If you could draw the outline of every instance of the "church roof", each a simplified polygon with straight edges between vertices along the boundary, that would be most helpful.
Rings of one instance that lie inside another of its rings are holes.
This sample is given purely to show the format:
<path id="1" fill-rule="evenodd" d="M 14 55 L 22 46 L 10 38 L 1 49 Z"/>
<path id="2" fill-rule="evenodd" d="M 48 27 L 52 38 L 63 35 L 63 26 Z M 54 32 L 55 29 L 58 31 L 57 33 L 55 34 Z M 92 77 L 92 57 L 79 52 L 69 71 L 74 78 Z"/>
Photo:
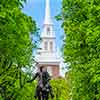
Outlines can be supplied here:
<path id="1" fill-rule="evenodd" d="M 50 10 L 50 0 L 46 0 L 46 5 L 45 12 L 45 16 L 44 25 L 52 25 L 53 24 L 51 19 Z"/>

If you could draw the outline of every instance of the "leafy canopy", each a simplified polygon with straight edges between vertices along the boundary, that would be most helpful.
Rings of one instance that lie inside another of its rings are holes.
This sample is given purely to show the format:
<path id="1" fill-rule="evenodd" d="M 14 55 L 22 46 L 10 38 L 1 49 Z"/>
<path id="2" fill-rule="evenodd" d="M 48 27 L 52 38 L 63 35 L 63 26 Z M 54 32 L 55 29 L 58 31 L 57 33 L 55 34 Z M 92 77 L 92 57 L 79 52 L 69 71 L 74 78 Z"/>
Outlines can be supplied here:
<path id="1" fill-rule="evenodd" d="M 0 0 L 0 100 L 1 100 L 1 98 L 5 100 L 18 100 L 17 98 L 21 97 L 24 95 L 21 93 L 24 89 L 26 91 L 28 90 L 24 87 L 26 84 L 28 79 L 30 78 L 28 74 L 22 71 L 23 66 L 24 68 L 28 68 L 31 66 L 32 56 L 32 50 L 37 47 L 36 46 L 35 42 L 33 45 L 31 38 L 31 35 L 35 36 L 37 33 L 36 34 L 37 28 L 35 23 L 36 22 L 32 20 L 32 18 L 26 15 L 22 12 L 23 2 L 24 4 L 25 0 Z M 28 98 L 27 100 L 29 100 Z"/>
<path id="2" fill-rule="evenodd" d="M 71 88 L 71 92 L 69 92 L 73 95 L 70 97 L 74 100 L 99 100 L 100 96 L 100 83 L 99 85 L 100 79 L 100 0 L 63 0 L 62 5 L 62 11 L 60 17 L 58 17 L 59 20 L 60 18 L 63 22 L 62 26 L 65 32 L 66 39 L 64 41 L 64 56 L 65 62 L 69 62 L 72 64 L 69 67 L 71 75 L 70 77 L 72 82 L 70 83 L 72 84 L 70 88 Z"/>

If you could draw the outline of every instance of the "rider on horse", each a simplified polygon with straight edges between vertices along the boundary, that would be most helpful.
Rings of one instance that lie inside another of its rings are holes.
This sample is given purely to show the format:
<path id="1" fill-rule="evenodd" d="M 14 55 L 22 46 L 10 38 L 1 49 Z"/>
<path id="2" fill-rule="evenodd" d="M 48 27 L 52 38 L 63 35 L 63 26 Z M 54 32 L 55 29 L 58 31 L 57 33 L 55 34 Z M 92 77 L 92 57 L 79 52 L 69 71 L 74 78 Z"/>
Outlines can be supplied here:
<path id="1" fill-rule="evenodd" d="M 49 82 L 50 80 L 50 76 L 48 72 L 47 71 L 46 69 L 44 72 L 43 68 L 45 67 L 42 66 L 40 67 L 39 68 L 39 72 L 37 72 L 31 81 L 36 80 L 34 79 L 38 78 L 38 84 L 36 88 L 35 95 L 34 97 L 37 98 L 39 94 L 40 89 L 41 91 L 45 91 L 49 93 L 50 93 L 52 99 L 54 96 L 52 90 L 52 88 Z"/>

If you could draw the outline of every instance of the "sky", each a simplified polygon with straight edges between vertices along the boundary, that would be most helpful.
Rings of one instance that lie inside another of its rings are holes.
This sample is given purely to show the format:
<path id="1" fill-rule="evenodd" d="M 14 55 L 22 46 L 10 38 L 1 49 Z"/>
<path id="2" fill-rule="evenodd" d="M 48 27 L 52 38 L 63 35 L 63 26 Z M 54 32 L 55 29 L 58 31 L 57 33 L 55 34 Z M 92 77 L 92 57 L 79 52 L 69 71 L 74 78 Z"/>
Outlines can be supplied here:
<path id="1" fill-rule="evenodd" d="M 27 15 L 32 17 L 33 19 L 34 20 L 35 20 L 38 27 L 39 29 L 40 27 L 40 34 L 43 28 L 43 25 L 45 13 L 45 0 L 27 0 L 27 1 L 24 5 L 23 12 L 27 14 Z M 58 53 L 60 56 L 61 52 L 62 51 L 60 51 L 62 47 L 63 43 L 63 39 L 62 38 L 64 34 L 63 29 L 61 27 L 61 21 L 56 21 L 55 16 L 58 16 L 56 15 L 60 14 L 61 10 L 61 6 L 62 0 L 50 0 L 50 5 L 51 9 L 50 7 L 51 13 L 51 17 L 54 25 L 54 29 L 56 36 L 56 41 Z M 62 74 L 65 74 L 63 73 L 65 72 L 61 71 Z"/>

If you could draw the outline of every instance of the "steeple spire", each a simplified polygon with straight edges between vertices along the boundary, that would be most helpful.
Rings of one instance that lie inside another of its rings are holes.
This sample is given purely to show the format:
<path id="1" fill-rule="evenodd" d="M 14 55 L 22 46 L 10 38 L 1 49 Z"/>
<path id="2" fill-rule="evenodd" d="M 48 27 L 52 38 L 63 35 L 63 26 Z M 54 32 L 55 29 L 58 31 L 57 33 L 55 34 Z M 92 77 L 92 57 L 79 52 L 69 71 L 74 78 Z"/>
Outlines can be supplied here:
<path id="1" fill-rule="evenodd" d="M 46 0 L 46 4 L 45 13 L 44 25 L 46 24 L 50 25 L 48 24 L 52 24 L 50 12 L 50 0 Z"/>

